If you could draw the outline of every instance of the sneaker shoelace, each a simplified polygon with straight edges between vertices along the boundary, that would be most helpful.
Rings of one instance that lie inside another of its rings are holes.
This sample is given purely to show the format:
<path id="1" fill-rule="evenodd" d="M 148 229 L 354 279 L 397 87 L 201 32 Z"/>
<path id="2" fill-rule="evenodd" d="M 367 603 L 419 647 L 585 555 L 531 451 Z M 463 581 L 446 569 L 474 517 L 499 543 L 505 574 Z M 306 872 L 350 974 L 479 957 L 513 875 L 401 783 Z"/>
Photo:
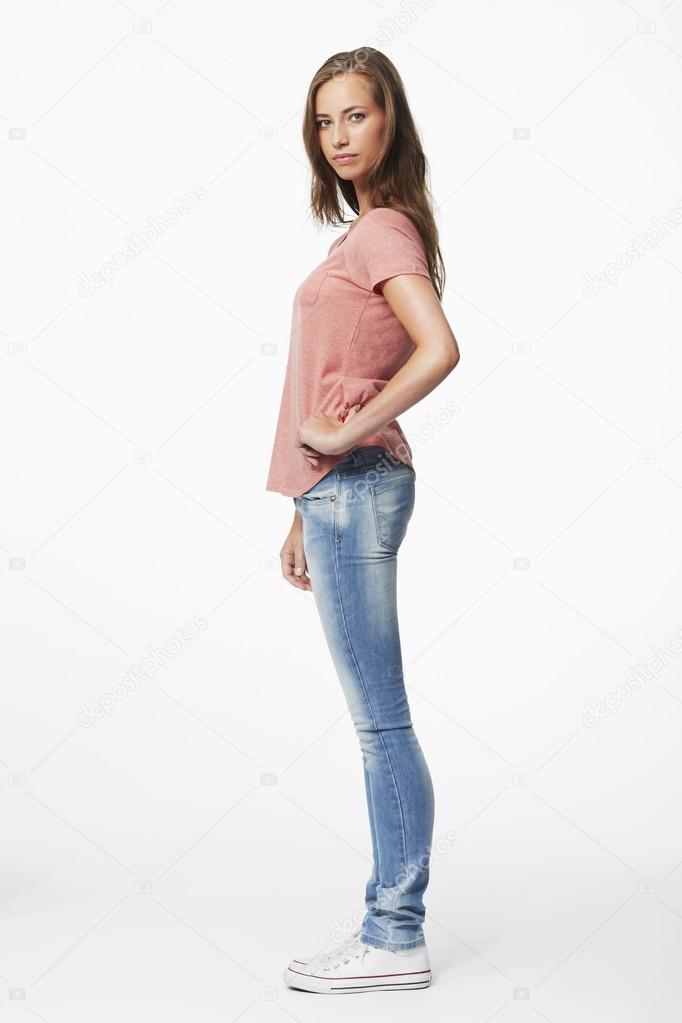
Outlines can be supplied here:
<path id="1" fill-rule="evenodd" d="M 361 929 L 359 927 L 340 942 L 325 946 L 311 958 L 320 959 L 334 955 L 346 948 L 349 944 L 354 942 L 359 937 Z"/>
<path id="2" fill-rule="evenodd" d="M 360 938 L 360 932 L 356 931 L 346 939 L 330 950 L 323 950 L 312 958 L 317 967 L 328 970 L 348 962 L 353 958 L 358 958 L 362 961 L 369 947 L 366 943 L 362 942 Z"/>

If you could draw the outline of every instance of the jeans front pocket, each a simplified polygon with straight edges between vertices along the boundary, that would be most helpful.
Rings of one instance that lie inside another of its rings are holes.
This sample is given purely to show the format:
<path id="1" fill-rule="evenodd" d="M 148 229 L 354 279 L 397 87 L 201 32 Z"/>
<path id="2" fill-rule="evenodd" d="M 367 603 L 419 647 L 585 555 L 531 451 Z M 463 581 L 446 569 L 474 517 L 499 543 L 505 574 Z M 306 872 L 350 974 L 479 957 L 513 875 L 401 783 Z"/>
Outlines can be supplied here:
<path id="1" fill-rule="evenodd" d="M 322 504 L 323 503 L 330 503 L 336 500 L 336 494 L 329 494 L 311 495 L 303 494 L 299 499 L 303 504 L 304 506 L 309 505 L 309 506 Z"/>
<path id="2" fill-rule="evenodd" d="M 330 471 L 305 492 L 297 498 L 297 500 L 303 507 L 333 502 L 337 500 L 337 488 L 334 470 Z"/>
<path id="3" fill-rule="evenodd" d="M 414 510 L 415 498 L 415 472 L 410 468 L 392 470 L 383 478 L 369 486 L 373 509 L 378 544 L 396 555 L 406 534 L 408 524 Z"/>

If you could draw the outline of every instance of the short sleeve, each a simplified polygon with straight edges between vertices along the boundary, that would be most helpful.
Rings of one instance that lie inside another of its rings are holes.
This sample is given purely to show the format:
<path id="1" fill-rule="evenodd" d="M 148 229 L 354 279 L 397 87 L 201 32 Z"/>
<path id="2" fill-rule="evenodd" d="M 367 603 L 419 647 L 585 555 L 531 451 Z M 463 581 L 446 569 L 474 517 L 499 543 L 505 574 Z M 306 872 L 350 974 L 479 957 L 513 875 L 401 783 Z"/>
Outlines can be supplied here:
<path id="1" fill-rule="evenodd" d="M 430 278 L 424 246 L 419 232 L 408 216 L 400 211 L 388 208 L 378 208 L 366 214 L 366 222 L 358 233 L 357 242 L 350 260 L 350 269 L 356 283 L 369 291 L 382 291 L 377 286 L 389 278 L 404 274 L 417 274 Z"/>

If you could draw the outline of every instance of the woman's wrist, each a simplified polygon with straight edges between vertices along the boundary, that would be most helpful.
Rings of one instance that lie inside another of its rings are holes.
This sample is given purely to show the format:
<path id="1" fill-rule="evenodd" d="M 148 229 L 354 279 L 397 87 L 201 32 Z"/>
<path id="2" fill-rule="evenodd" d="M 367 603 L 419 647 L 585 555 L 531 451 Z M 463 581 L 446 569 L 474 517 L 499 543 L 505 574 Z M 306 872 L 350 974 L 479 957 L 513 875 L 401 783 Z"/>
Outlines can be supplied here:
<path id="1" fill-rule="evenodd" d="M 335 456 L 346 452 L 363 441 L 372 434 L 366 430 L 368 429 L 365 423 L 364 428 L 360 420 L 360 413 L 341 425 L 336 432 L 334 438 L 334 445 L 335 449 L 331 454 Z"/>

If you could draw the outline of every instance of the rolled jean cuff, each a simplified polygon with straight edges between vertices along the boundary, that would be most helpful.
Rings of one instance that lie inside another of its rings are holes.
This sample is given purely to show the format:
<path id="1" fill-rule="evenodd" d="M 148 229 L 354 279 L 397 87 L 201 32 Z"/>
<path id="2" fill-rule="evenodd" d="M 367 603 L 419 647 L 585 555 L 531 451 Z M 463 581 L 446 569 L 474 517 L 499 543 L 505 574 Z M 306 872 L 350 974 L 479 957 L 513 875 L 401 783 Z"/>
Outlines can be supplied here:
<path id="1" fill-rule="evenodd" d="M 383 950 L 390 951 L 396 951 L 407 950 L 420 947 L 425 945 L 425 938 L 423 937 L 406 942 L 391 942 L 387 940 L 378 938 L 362 930 L 360 936 L 361 940 L 366 943 Z"/>

